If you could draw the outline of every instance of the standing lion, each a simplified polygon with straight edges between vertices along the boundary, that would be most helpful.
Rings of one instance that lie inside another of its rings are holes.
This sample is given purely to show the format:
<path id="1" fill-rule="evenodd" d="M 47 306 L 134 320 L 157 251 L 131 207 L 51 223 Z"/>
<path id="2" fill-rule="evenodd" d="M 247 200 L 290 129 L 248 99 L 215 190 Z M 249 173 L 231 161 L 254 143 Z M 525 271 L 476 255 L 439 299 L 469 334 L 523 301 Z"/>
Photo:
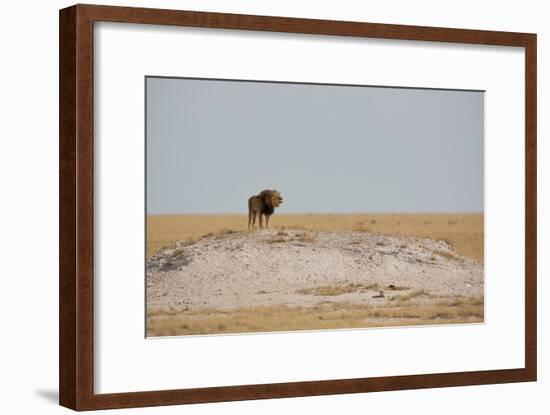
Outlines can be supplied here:
<path id="1" fill-rule="evenodd" d="M 263 222 L 262 215 L 265 215 L 267 229 L 269 226 L 269 218 L 274 212 L 275 208 L 280 206 L 283 201 L 281 194 L 275 190 L 264 190 L 257 195 L 250 197 L 248 201 L 249 214 L 248 225 L 248 229 L 255 226 L 257 214 L 259 217 L 259 224 L 260 230 L 263 226 Z"/>

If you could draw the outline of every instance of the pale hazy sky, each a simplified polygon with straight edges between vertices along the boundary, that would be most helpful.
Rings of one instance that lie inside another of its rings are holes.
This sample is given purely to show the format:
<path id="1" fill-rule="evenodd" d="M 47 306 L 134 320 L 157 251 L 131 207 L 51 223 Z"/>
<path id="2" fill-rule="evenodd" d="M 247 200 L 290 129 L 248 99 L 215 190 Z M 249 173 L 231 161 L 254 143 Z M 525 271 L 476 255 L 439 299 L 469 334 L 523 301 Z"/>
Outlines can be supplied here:
<path id="1" fill-rule="evenodd" d="M 147 214 L 185 213 L 247 213 L 247 197 L 265 189 L 278 189 L 285 199 L 279 213 L 332 212 L 482 212 L 484 197 L 484 93 L 479 91 L 438 90 L 209 80 L 158 78 L 148 77 L 146 83 Z"/>

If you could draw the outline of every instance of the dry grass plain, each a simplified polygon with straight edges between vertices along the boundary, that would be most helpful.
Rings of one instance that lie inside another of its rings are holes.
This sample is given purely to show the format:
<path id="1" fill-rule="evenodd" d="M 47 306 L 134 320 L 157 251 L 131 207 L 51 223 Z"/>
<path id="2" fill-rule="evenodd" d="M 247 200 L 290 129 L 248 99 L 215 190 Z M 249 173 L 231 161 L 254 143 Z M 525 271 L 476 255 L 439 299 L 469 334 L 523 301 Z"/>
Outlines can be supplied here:
<path id="1" fill-rule="evenodd" d="M 367 306 L 363 304 L 343 303 L 323 301 L 311 307 L 267 306 L 241 307 L 230 309 L 218 309 L 204 308 L 193 310 L 148 310 L 147 336 L 203 335 L 208 334 L 265 332 L 378 327 L 467 323 L 481 323 L 484 318 L 484 298 L 461 298 L 441 298 L 429 304 L 418 304 L 412 299 L 397 300 L 390 305 Z"/>
<path id="2" fill-rule="evenodd" d="M 391 298 L 376 305 L 371 305 L 335 300 L 340 296 L 353 291 L 375 293 L 380 287 L 344 285 L 318 287 L 298 294 L 318 297 L 318 303 L 312 306 L 260 305 L 238 307 L 229 309 L 206 307 L 147 308 L 147 336 L 160 336 L 283 331 L 392 326 L 462 323 L 479 323 L 484 321 L 484 297 L 438 296 L 419 290 L 392 293 Z M 276 214 L 271 219 L 271 227 L 280 229 L 281 236 L 290 229 L 368 232 L 373 234 L 410 236 L 444 241 L 453 247 L 458 254 L 482 263 L 483 259 L 484 224 L 483 214 Z M 147 217 L 147 254 L 148 258 L 164 247 L 174 246 L 176 241 L 188 241 L 189 245 L 205 237 L 213 237 L 246 230 L 247 220 L 246 215 L 163 215 Z"/>
<path id="3" fill-rule="evenodd" d="M 466 214 L 305 214 L 276 214 L 271 219 L 270 227 L 301 229 L 341 231 L 351 230 L 394 235 L 406 235 L 445 241 L 451 245 L 462 255 L 471 259 L 483 261 L 484 249 L 484 217 L 482 213 Z M 147 256 L 149 257 L 163 247 L 168 246 L 179 240 L 196 240 L 206 235 L 228 230 L 242 231 L 247 229 L 247 216 L 240 214 L 230 215 L 156 215 L 147 217 Z"/>

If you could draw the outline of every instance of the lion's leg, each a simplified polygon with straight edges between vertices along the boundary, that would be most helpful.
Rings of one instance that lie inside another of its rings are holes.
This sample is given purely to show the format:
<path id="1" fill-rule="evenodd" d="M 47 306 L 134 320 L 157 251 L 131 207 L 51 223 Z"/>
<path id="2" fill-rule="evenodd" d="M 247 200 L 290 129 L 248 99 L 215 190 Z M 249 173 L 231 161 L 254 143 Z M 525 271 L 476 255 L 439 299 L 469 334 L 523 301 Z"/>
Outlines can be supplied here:
<path id="1" fill-rule="evenodd" d="M 266 221 L 266 228 L 269 228 L 269 223 L 270 215 L 265 215 Z"/>
<path id="2" fill-rule="evenodd" d="M 250 230 L 252 222 L 252 218 L 253 214 L 251 209 L 249 209 L 248 222 L 248 230 Z"/>
<path id="3" fill-rule="evenodd" d="M 257 213 L 258 212 L 254 211 L 252 213 L 252 228 L 254 229 L 256 222 Z"/>
<path id="4" fill-rule="evenodd" d="M 259 228 L 262 229 L 263 227 L 263 216 L 261 212 L 259 214 Z"/>

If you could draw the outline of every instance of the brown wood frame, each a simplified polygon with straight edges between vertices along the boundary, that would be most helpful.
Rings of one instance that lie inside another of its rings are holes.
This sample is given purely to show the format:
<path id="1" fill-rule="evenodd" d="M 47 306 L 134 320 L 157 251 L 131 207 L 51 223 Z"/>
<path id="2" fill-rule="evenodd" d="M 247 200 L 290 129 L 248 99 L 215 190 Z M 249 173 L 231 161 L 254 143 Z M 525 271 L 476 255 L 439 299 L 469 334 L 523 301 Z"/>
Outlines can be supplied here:
<path id="1" fill-rule="evenodd" d="M 536 227 L 536 34 L 425 27 L 215 13 L 86 5 L 76 5 L 60 11 L 60 171 L 60 252 L 59 393 L 61 405 L 77 410 L 116 408 L 320 395 L 532 381 L 537 378 Z M 316 381 L 106 394 L 95 394 L 93 388 L 94 367 L 93 296 L 93 248 L 94 244 L 93 163 L 94 152 L 93 145 L 93 24 L 98 21 L 199 27 L 379 38 L 525 47 L 525 214 L 525 367 L 514 369 Z"/>

